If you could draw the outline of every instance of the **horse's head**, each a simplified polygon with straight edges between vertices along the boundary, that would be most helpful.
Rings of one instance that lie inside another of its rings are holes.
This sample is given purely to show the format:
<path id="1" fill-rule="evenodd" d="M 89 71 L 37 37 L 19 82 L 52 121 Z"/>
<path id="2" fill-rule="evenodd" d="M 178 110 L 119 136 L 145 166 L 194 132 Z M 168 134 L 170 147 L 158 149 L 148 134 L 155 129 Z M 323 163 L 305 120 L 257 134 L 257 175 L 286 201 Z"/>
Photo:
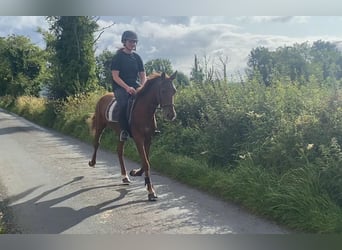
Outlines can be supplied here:
<path id="1" fill-rule="evenodd" d="M 174 73 L 169 77 L 164 73 L 161 74 L 159 88 L 159 94 L 158 101 L 159 99 L 159 104 L 163 112 L 164 117 L 169 120 L 171 121 L 175 119 L 176 117 L 176 113 L 174 103 L 174 96 L 176 92 L 176 89 L 173 83 L 173 81 L 176 77 L 177 73 L 177 71 Z"/>

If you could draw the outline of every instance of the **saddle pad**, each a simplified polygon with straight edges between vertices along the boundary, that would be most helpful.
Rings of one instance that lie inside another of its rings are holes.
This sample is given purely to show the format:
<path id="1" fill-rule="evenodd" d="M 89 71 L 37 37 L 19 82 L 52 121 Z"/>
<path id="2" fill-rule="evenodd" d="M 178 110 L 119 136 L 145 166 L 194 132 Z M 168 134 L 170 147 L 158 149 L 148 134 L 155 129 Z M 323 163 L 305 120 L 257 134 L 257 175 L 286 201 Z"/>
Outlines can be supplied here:
<path id="1" fill-rule="evenodd" d="M 115 98 L 114 97 L 108 105 L 105 114 L 107 121 L 112 122 L 119 122 L 119 111 L 117 107 L 116 108 L 116 103 L 117 103 Z M 132 98 L 131 97 L 128 101 L 127 112 L 126 116 L 127 114 L 129 125 L 131 120 L 131 115 L 133 108 L 135 100 Z"/>
<path id="2" fill-rule="evenodd" d="M 107 109 L 105 113 L 106 115 L 106 119 L 111 122 L 118 122 L 118 114 L 117 110 L 114 110 L 116 105 L 116 101 L 114 97 L 107 107 Z"/>

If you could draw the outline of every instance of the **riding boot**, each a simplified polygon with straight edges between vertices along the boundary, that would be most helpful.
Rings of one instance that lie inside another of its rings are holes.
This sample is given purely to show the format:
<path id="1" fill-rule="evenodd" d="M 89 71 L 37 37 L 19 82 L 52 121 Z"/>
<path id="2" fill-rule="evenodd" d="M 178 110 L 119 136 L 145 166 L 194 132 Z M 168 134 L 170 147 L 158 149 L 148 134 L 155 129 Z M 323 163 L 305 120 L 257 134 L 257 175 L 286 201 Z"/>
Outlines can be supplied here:
<path id="1" fill-rule="evenodd" d="M 129 135 L 127 131 L 125 130 L 121 130 L 120 135 L 120 141 L 127 141 L 129 137 Z"/>
<path id="2" fill-rule="evenodd" d="M 126 116 L 126 108 L 124 108 L 120 113 L 119 122 L 121 130 L 120 135 L 120 141 L 126 141 L 129 137 L 130 136 L 129 131 L 129 127 L 128 122 Z"/>

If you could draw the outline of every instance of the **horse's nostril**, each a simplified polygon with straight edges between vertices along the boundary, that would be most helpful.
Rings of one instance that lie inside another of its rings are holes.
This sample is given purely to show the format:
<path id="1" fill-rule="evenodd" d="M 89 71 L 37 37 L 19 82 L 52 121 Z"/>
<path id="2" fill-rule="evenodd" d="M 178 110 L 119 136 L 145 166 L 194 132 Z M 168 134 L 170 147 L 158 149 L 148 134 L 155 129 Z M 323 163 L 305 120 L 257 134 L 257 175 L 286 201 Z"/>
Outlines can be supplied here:
<path id="1" fill-rule="evenodd" d="M 168 120 L 172 121 L 176 118 L 176 114 L 172 112 L 173 113 L 168 113 L 168 114 L 167 116 Z"/>

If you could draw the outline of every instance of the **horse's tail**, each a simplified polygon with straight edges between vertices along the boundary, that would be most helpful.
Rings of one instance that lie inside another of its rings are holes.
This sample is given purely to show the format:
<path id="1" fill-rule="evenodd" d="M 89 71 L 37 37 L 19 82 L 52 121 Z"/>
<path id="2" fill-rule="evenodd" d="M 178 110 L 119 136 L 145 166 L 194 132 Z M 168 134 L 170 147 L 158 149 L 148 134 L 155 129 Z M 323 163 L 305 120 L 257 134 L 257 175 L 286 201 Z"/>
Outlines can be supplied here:
<path id="1" fill-rule="evenodd" d="M 99 111 L 98 105 L 99 107 L 99 101 L 96 105 L 95 111 L 94 113 L 90 113 L 88 118 L 86 120 L 86 124 L 87 122 L 90 132 L 90 133 L 93 137 L 95 135 L 96 125 L 96 120 L 98 115 L 97 115 Z"/>
<path id="2" fill-rule="evenodd" d="M 101 129 L 99 128 L 106 122 L 104 117 L 105 117 L 104 111 L 103 111 L 107 106 L 109 101 L 112 100 L 113 96 L 113 94 L 111 93 L 105 95 L 100 98 L 96 105 L 95 111 L 88 119 L 88 124 L 92 135 L 94 136 L 96 132 L 97 129 Z"/>
<path id="3" fill-rule="evenodd" d="M 101 107 L 104 97 L 103 95 L 97 103 L 95 109 L 95 113 L 93 113 L 89 120 L 89 124 L 91 133 L 94 137 L 97 128 L 98 126 L 99 120 L 101 116 Z"/>
<path id="4" fill-rule="evenodd" d="M 92 113 L 94 114 L 90 114 L 90 115 L 87 120 L 88 121 L 86 121 L 89 127 L 90 133 L 91 134 L 94 136 L 96 127 L 96 113 Z"/>
<path id="5" fill-rule="evenodd" d="M 91 119 L 92 119 L 91 128 L 91 132 L 93 136 L 95 134 L 96 126 L 96 113 L 94 113 Z"/>

